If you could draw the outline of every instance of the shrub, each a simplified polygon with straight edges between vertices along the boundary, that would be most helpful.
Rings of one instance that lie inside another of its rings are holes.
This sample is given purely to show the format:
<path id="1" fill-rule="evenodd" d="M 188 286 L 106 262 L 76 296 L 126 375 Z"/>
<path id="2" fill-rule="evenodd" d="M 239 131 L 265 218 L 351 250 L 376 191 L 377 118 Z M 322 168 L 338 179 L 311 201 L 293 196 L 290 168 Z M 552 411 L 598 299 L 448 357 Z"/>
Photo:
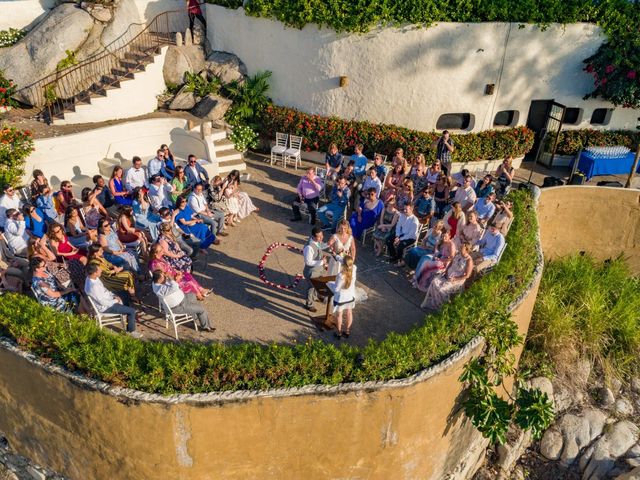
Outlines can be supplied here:
<path id="1" fill-rule="evenodd" d="M 79 62 L 76 57 L 76 52 L 69 50 L 65 50 L 66 57 L 58 62 L 56 69 L 60 71 L 70 67 L 78 64 Z"/>
<path id="2" fill-rule="evenodd" d="M 15 102 L 12 98 L 16 90 L 16 86 L 14 82 L 8 79 L 4 76 L 4 72 L 0 69 L 0 109 L 3 107 L 13 107 L 17 106 L 17 102 Z"/>
<path id="3" fill-rule="evenodd" d="M 580 149 L 592 146 L 625 146 L 634 151 L 640 143 L 640 132 L 617 130 L 605 130 L 581 129 L 579 130 L 567 130 L 560 133 L 557 146 L 557 153 L 564 155 L 576 155 Z"/>
<path id="4" fill-rule="evenodd" d="M 193 92 L 198 97 L 204 97 L 210 94 L 218 93 L 221 83 L 219 79 L 215 77 L 211 78 L 210 80 L 197 73 L 185 72 L 185 84 L 187 92 Z"/>
<path id="5" fill-rule="evenodd" d="M 256 148 L 258 145 L 258 136 L 249 126 L 237 125 L 233 130 L 229 138 L 234 144 L 234 148 L 239 151 L 242 152 L 246 151 L 249 148 Z"/>
<path id="6" fill-rule="evenodd" d="M 24 167 L 25 161 L 28 156 L 34 149 L 34 143 L 32 137 L 32 133 L 28 130 L 21 130 L 12 126 L 4 125 L 0 127 L 0 189 L 2 189 L 7 185 L 17 186 L 20 182 L 24 174 Z"/>
<path id="7" fill-rule="evenodd" d="M 467 343 L 483 329 L 493 311 L 506 309 L 532 281 L 538 260 L 537 243 L 537 220 L 531 196 L 523 191 L 512 192 L 515 217 L 508 236 L 509 244 L 500 262 L 490 274 L 479 279 L 467 290 L 454 298 L 438 312 L 427 315 L 423 323 L 405 334 L 390 333 L 384 341 L 371 341 L 363 348 L 344 345 L 338 347 L 312 339 L 298 345 L 219 344 L 143 342 L 97 329 L 95 322 L 82 317 L 65 315 L 42 306 L 27 296 L 10 294 L 0 295 L 0 333 L 11 338 L 40 357 L 107 382 L 144 391 L 165 394 L 272 388 L 403 378 L 442 360 Z"/>
<path id="8" fill-rule="evenodd" d="M 26 31 L 19 29 L 9 28 L 9 30 L 0 30 L 0 48 L 12 46 L 13 45 L 26 35 Z"/>
<path id="9" fill-rule="evenodd" d="M 270 101 L 268 93 L 270 87 L 269 82 L 271 75 L 271 71 L 262 71 L 240 83 L 236 81 L 232 82 L 225 86 L 225 94 L 234 102 L 224 117 L 231 125 L 248 125 L 255 129 L 258 127 L 260 117 L 264 109 L 269 105 Z"/>
<path id="10" fill-rule="evenodd" d="M 402 147 L 410 158 L 422 152 L 427 158 L 436 156 L 432 144 L 440 135 L 435 132 L 422 132 L 392 125 L 371 123 L 366 121 L 353 121 L 343 120 L 336 117 L 326 117 L 308 114 L 289 108 L 270 105 L 265 110 L 263 116 L 262 133 L 270 138 L 274 138 L 276 132 L 284 132 L 304 137 L 303 149 L 325 151 L 335 141 L 340 149 L 350 151 L 358 142 L 363 144 L 369 157 L 375 152 L 391 155 L 397 147 Z M 534 133 L 525 126 L 501 130 L 491 130 L 475 133 L 452 135 L 456 148 L 452 156 L 453 161 L 462 162 L 481 160 L 499 159 L 509 155 L 520 156 L 530 151 L 533 145 Z"/>
<path id="11" fill-rule="evenodd" d="M 593 76 L 595 89 L 585 96 L 584 99 L 602 97 L 615 105 L 630 108 L 640 108 L 640 54 L 636 53 L 640 50 L 640 41 L 635 42 L 626 42 L 622 45 L 608 42 L 603 44 L 594 55 L 584 60 L 586 64 L 584 70 Z"/>

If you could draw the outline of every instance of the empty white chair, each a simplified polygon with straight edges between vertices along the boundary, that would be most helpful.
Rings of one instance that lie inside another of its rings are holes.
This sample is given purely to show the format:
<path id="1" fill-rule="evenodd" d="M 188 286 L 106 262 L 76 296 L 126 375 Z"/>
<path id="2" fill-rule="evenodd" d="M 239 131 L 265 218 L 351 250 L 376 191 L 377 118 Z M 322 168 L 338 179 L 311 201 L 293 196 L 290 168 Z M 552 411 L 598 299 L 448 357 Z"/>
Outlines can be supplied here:
<path id="1" fill-rule="evenodd" d="M 98 309 L 93 299 L 89 295 L 85 298 L 87 298 L 91 306 L 94 311 L 96 320 L 100 329 L 106 325 L 120 324 L 126 330 L 126 320 L 125 315 L 116 313 L 101 313 Z"/>
<path id="2" fill-rule="evenodd" d="M 289 160 L 294 160 L 294 167 L 297 171 L 298 165 L 301 165 L 301 149 L 303 140 L 302 136 L 289 135 L 289 148 L 286 149 L 283 155 L 284 159 L 283 161 L 285 169 Z"/>
<path id="3" fill-rule="evenodd" d="M 317 176 L 321 179 L 323 183 L 323 187 L 321 192 L 320 193 L 320 200 L 323 201 L 327 201 L 327 169 L 324 167 L 316 167 L 316 176 Z"/>
<path id="4" fill-rule="evenodd" d="M 282 161 L 284 166 L 284 154 L 287 149 L 288 134 L 277 132 L 276 135 L 276 143 L 271 149 L 271 167 L 275 163 L 277 163 L 278 158 Z"/>
<path id="5" fill-rule="evenodd" d="M 178 335 L 177 326 L 188 323 L 193 322 L 196 331 L 198 331 L 198 326 L 197 321 L 195 317 L 189 314 L 185 313 L 175 314 L 162 298 L 159 298 L 161 307 L 165 314 L 165 328 L 169 328 L 169 322 L 171 322 L 173 326 L 176 340 L 179 340 Z"/>

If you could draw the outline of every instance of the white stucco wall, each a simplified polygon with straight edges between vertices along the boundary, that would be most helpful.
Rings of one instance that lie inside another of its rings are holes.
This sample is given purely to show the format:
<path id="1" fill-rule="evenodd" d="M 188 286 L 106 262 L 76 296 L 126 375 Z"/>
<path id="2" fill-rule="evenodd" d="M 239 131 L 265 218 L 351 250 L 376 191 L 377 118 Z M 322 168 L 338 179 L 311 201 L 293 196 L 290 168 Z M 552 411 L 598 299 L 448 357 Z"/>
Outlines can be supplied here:
<path id="1" fill-rule="evenodd" d="M 309 24 L 301 30 L 285 27 L 281 22 L 245 16 L 243 9 L 233 10 L 208 4 L 206 8 L 209 41 L 214 49 L 234 53 L 242 59 L 251 75 L 260 69 L 273 71 L 271 95 L 275 103 L 312 113 L 401 125 L 427 131 L 435 128 L 438 117 L 445 113 L 472 113 L 475 117 L 474 131 L 492 128 L 495 113 L 502 110 L 518 110 L 518 124 L 525 124 L 531 100 L 553 99 L 570 107 L 583 108 L 582 122 L 574 128 L 588 127 L 593 109 L 613 107 L 607 102 L 581 99 L 591 88 L 592 78 L 582 71 L 582 60 L 595 52 L 604 38 L 598 27 L 591 24 L 552 25 L 545 32 L 530 24 L 520 29 L 517 24 L 499 23 L 480 23 L 476 24 L 444 23 L 428 28 L 383 28 L 363 35 L 337 34 L 332 30 Z M 640 112 L 617 107 L 607 128 L 636 128 Z M 496 84 L 494 95 L 484 95 L 485 84 Z M 348 76 L 349 82 L 346 88 L 339 88 L 339 76 Z"/>
<path id="2" fill-rule="evenodd" d="M 140 21 L 147 23 L 159 14 L 168 11 L 178 11 L 186 9 L 186 2 L 182 0 L 134 0 L 140 14 Z"/>
<path id="3" fill-rule="evenodd" d="M 0 30 L 7 30 L 10 28 L 28 28 L 36 23 L 44 17 L 50 10 L 56 6 L 56 0 L 0 0 Z"/>

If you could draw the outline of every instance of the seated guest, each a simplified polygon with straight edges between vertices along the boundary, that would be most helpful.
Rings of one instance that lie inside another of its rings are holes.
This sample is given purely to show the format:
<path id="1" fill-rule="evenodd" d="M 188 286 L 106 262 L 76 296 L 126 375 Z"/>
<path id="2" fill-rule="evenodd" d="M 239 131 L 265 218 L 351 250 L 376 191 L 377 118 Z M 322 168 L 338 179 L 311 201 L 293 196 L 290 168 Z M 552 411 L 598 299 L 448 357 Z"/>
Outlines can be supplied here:
<path id="1" fill-rule="evenodd" d="M 398 165 L 402 166 L 404 173 L 409 173 L 407 170 L 408 162 L 405 158 L 403 149 L 399 147 L 395 149 L 394 155 L 392 159 L 392 166 L 394 170 L 397 165 Z"/>
<path id="2" fill-rule="evenodd" d="M 159 229 L 160 233 L 157 245 L 159 245 L 164 259 L 171 267 L 173 269 L 180 272 L 188 272 L 192 270 L 192 260 L 184 250 L 180 246 L 173 231 L 172 225 L 168 223 L 161 223 Z"/>
<path id="3" fill-rule="evenodd" d="M 478 243 L 479 250 L 471 253 L 472 256 L 476 264 L 476 270 L 479 272 L 488 267 L 496 264 L 504 248 L 505 244 L 504 236 L 500 232 L 496 224 L 492 223 L 489 228 L 485 233 L 483 237 Z"/>
<path id="4" fill-rule="evenodd" d="M 445 228 L 449 233 L 452 240 L 456 234 L 458 229 L 465 225 L 466 221 L 466 216 L 462 209 L 460 202 L 454 202 L 451 209 L 447 213 L 443 219 L 445 224 Z"/>
<path id="5" fill-rule="evenodd" d="M 175 170 L 176 169 L 174 156 L 167 145 L 163 144 L 160 148 L 164 153 L 164 160 L 163 165 L 161 169 L 161 173 L 169 183 L 174 178 Z"/>
<path id="6" fill-rule="evenodd" d="M 191 208 L 187 205 L 187 200 L 183 197 L 179 197 L 176 203 L 176 209 L 174 212 L 174 220 L 177 225 L 184 233 L 192 235 L 200 241 L 200 249 L 207 249 L 211 244 L 218 245 L 220 242 L 201 219 L 194 217 L 194 213 Z"/>
<path id="7" fill-rule="evenodd" d="M 485 196 L 477 199 L 474 206 L 474 210 L 477 212 L 477 216 L 480 223 L 484 226 L 493 216 L 495 212 L 496 208 L 494 203 L 495 199 L 495 193 L 492 192 Z"/>
<path id="8" fill-rule="evenodd" d="M 101 271 L 100 277 L 104 286 L 118 295 L 122 298 L 124 304 L 128 305 L 130 300 L 139 301 L 136 296 L 135 281 L 134 275 L 130 272 L 125 270 L 121 267 L 116 266 L 107 260 L 104 256 L 104 250 L 102 246 L 98 244 L 94 244 L 89 248 L 88 265 L 94 265 L 100 267 Z"/>
<path id="9" fill-rule="evenodd" d="M 347 180 L 341 176 L 337 180 L 333 187 L 329 203 L 319 208 L 317 212 L 321 222 L 326 226 L 330 226 L 333 231 L 339 220 L 343 219 L 349 200 L 350 194 L 350 190 L 347 184 Z"/>
<path id="10" fill-rule="evenodd" d="M 166 223 L 170 225 L 170 230 L 174 239 L 178 244 L 182 251 L 191 258 L 195 258 L 200 250 L 200 241 L 192 235 L 184 233 L 174 222 L 172 211 L 167 208 L 162 208 L 159 212 L 161 222 L 157 224 L 159 235 L 160 237 L 162 230 L 162 225 Z"/>
<path id="11" fill-rule="evenodd" d="M 511 156 L 505 158 L 498 168 L 496 172 L 496 176 L 498 181 L 499 188 L 497 194 L 501 197 L 505 195 L 510 191 L 514 176 L 515 176 L 515 170 L 513 166 L 512 167 L 513 157 L 509 157 Z"/>
<path id="12" fill-rule="evenodd" d="M 368 171 L 368 176 L 363 180 L 361 192 L 365 192 L 372 188 L 376 191 L 376 197 L 379 198 L 382 191 L 382 185 L 381 181 L 378 177 L 378 171 L 375 166 L 371 166 Z"/>
<path id="13" fill-rule="evenodd" d="M 394 199 L 390 199 L 385 206 L 384 210 L 380 216 L 379 220 L 373 233 L 375 255 L 380 256 L 387 241 L 391 236 L 395 235 L 395 227 L 399 218 L 399 213 L 396 207 Z"/>
<path id="14" fill-rule="evenodd" d="M 224 231 L 225 225 L 225 214 L 222 212 L 217 210 L 213 210 L 209 208 L 204 192 L 204 188 L 201 183 L 195 185 L 191 194 L 189 195 L 188 200 L 189 207 L 193 210 L 195 217 L 200 219 L 209 226 L 211 230 L 214 234 L 224 236 L 229 235 Z"/>
<path id="15" fill-rule="evenodd" d="M 63 218 L 69 206 L 78 206 L 79 202 L 75 199 L 72 189 L 72 185 L 71 182 L 66 180 L 60 183 L 60 190 L 56 193 L 55 193 L 53 198 L 55 207 L 59 218 Z"/>
<path id="16" fill-rule="evenodd" d="M 133 202 L 132 206 L 135 220 L 135 227 L 140 230 L 149 232 L 151 239 L 155 241 L 158 236 L 158 232 L 157 225 L 161 220 L 160 216 L 152 210 L 149 198 L 143 189 L 140 188 L 133 191 Z"/>
<path id="17" fill-rule="evenodd" d="M 224 184 L 226 183 L 221 176 L 217 175 L 210 181 L 209 196 L 209 205 L 214 210 L 222 213 L 225 215 L 225 219 L 230 220 L 232 216 L 228 204 L 227 198 L 224 193 Z"/>
<path id="18" fill-rule="evenodd" d="M 427 169 L 424 163 L 424 156 L 420 154 L 417 161 L 416 165 L 412 169 L 412 173 L 410 177 L 413 183 L 415 192 L 420 192 L 429 185 L 428 179 L 426 173 Z"/>
<path id="19" fill-rule="evenodd" d="M 136 310 L 123 304 L 122 300 L 106 288 L 101 280 L 102 270 L 97 264 L 89 264 L 87 267 L 87 277 L 85 281 L 84 288 L 86 295 L 91 298 L 95 306 L 99 313 L 110 313 L 126 315 L 127 319 L 127 332 L 134 338 L 141 338 L 142 334 L 136 331 Z"/>
<path id="20" fill-rule="evenodd" d="M 230 171 L 226 179 L 223 183 L 223 187 L 225 192 L 225 195 L 228 199 L 237 201 L 238 207 L 238 211 L 237 216 L 239 220 L 241 220 L 247 217 L 254 212 L 258 212 L 259 208 L 255 207 L 251 199 L 247 193 L 240 190 L 240 174 L 239 170 L 235 169 Z"/>
<path id="21" fill-rule="evenodd" d="M 455 184 L 460 187 L 464 187 L 465 183 L 467 177 L 470 177 L 470 185 L 475 191 L 476 183 L 475 179 L 470 175 L 469 170 L 465 168 L 459 172 L 452 175 L 452 178 Z"/>
<path id="22" fill-rule="evenodd" d="M 493 176 L 487 173 L 483 178 L 475 187 L 475 191 L 478 198 L 482 198 L 487 196 L 492 193 L 494 193 L 493 180 Z"/>
<path id="23" fill-rule="evenodd" d="M 451 261 L 444 274 L 434 277 L 427 290 L 424 300 L 421 305 L 421 308 L 426 308 L 430 310 L 438 310 L 443 304 L 448 302 L 451 296 L 463 290 L 465 282 L 470 278 L 473 270 L 473 260 L 470 254 L 471 246 L 467 243 L 463 243 L 458 252 Z"/>
<path id="24" fill-rule="evenodd" d="M 71 275 L 70 271 L 62 262 L 58 262 L 55 255 L 47 245 L 47 242 L 45 238 L 35 238 L 30 239 L 29 248 L 29 260 L 33 260 L 35 258 L 41 258 L 46 264 L 46 270 L 55 277 L 59 285 L 65 287 L 72 284 Z M 26 261 L 26 268 L 30 264 Z M 25 264 L 21 264 L 21 268 L 23 268 Z M 23 260 L 16 256 L 16 259 Z"/>
<path id="25" fill-rule="evenodd" d="M 196 296 L 192 293 L 184 294 L 177 282 L 167 277 L 164 272 L 159 270 L 153 272 L 153 281 L 152 288 L 157 297 L 161 300 L 175 313 L 184 313 L 192 315 L 198 320 L 202 329 L 208 331 L 212 331 L 216 329 L 211 326 L 206 309 L 198 304 Z"/>
<path id="26" fill-rule="evenodd" d="M 104 179 L 101 175 L 95 175 L 92 179 L 95 187 L 87 197 L 89 199 L 93 197 L 103 208 L 114 216 L 117 205 L 114 197 Z M 83 196 L 82 201 L 85 202 L 84 195 L 84 191 L 87 189 L 83 189 Z"/>
<path id="27" fill-rule="evenodd" d="M 78 291 L 74 287 L 64 288 L 60 287 L 55 278 L 51 273 L 47 271 L 45 262 L 39 258 L 34 258 L 31 262 L 31 268 L 33 272 L 32 281 L 32 287 L 37 299 L 40 304 L 50 307 L 61 312 L 74 312 L 77 308 L 78 313 L 83 314 L 90 313 L 90 309 L 84 304 Z"/>
<path id="28" fill-rule="evenodd" d="M 335 180 L 341 171 L 342 170 L 343 156 L 339 151 L 337 146 L 335 143 L 331 143 L 328 151 L 325 156 L 325 167 L 327 172 L 326 176 L 327 180 Z"/>
<path id="29" fill-rule="evenodd" d="M 474 190 L 471 185 L 472 180 L 472 176 L 466 175 L 463 180 L 463 184 L 456 189 L 455 195 L 453 201 L 455 202 L 459 202 L 462 208 L 462 210 L 466 212 L 472 208 L 477 198 Z"/>
<path id="30" fill-rule="evenodd" d="M 381 154 L 375 154 L 374 157 L 374 166 L 376 170 L 377 177 L 379 178 L 381 182 L 384 182 L 387 172 L 387 168 L 384 164 L 384 160 Z"/>
<path id="31" fill-rule="evenodd" d="M 30 237 L 26 229 L 26 223 L 22 214 L 18 210 L 11 208 L 6 211 L 7 220 L 5 226 L 4 236 L 11 251 L 14 255 L 21 257 L 26 258 L 28 253 L 28 246 Z"/>
<path id="32" fill-rule="evenodd" d="M 434 226 L 429 230 L 419 245 L 412 248 L 408 251 L 404 258 L 406 266 L 413 270 L 416 268 L 421 258 L 426 255 L 432 255 L 436 252 L 436 248 L 442 237 L 444 230 L 444 223 L 442 220 L 438 220 Z"/>
<path id="33" fill-rule="evenodd" d="M 131 251 L 127 250 L 125 246 L 121 243 L 116 232 L 114 232 L 109 220 L 103 219 L 99 225 L 98 234 L 98 242 L 102 247 L 104 251 L 104 256 L 108 261 L 117 266 L 140 275 L 140 268 L 138 260 L 135 254 Z"/>
<path id="34" fill-rule="evenodd" d="M 38 209 L 43 213 L 45 222 L 50 223 L 58 220 L 59 216 L 55 205 L 53 193 L 50 187 L 46 185 L 42 185 L 39 189 L 39 192 L 35 200 L 35 204 Z"/>
<path id="35" fill-rule="evenodd" d="M 477 215 L 475 211 L 471 211 L 466 216 L 466 223 L 462 226 L 458 228 L 454 240 L 458 251 L 463 243 L 468 243 L 472 249 L 478 243 L 484 232 L 483 227 L 479 224 Z"/>
<path id="36" fill-rule="evenodd" d="M 403 211 L 400 215 L 395 227 L 395 234 L 389 237 L 386 244 L 391 261 L 397 261 L 399 266 L 403 265 L 402 257 L 405 248 L 415 243 L 419 233 L 420 224 L 418 219 L 413 213 L 413 204 L 407 203 L 404 207 Z"/>
<path id="37" fill-rule="evenodd" d="M 421 192 L 421 194 L 415 199 L 414 204 L 414 212 L 422 224 L 427 224 L 433 216 L 435 212 L 435 202 L 434 198 L 431 194 L 429 187 L 425 187 Z"/>
<path id="38" fill-rule="evenodd" d="M 19 210 L 22 203 L 14 188 L 9 185 L 5 187 L 4 193 L 0 199 L 0 228 L 4 229 L 7 219 L 6 213 L 8 209 Z"/>
<path id="39" fill-rule="evenodd" d="M 442 173 L 438 178 L 438 180 L 434 187 L 433 191 L 434 199 L 436 206 L 436 214 L 437 218 L 443 218 L 447 209 L 449 204 L 450 190 L 450 186 L 447 177 Z"/>
<path id="40" fill-rule="evenodd" d="M 314 167 L 309 167 L 305 175 L 300 180 L 296 189 L 298 199 L 292 203 L 293 217 L 290 221 L 298 221 L 302 220 L 300 209 L 300 205 L 304 203 L 306 204 L 311 218 L 311 223 L 315 225 L 316 219 L 316 214 L 318 206 L 320 193 L 324 187 L 322 180 L 316 176 Z"/>
<path id="41" fill-rule="evenodd" d="M 169 279 L 176 281 L 184 293 L 192 293 L 196 296 L 197 300 L 202 301 L 211 292 L 202 287 L 188 270 L 184 271 L 177 270 L 172 267 L 166 259 L 164 248 L 159 242 L 151 247 L 149 268 L 151 272 L 162 271 Z"/>
<path id="42" fill-rule="evenodd" d="M 129 193 L 125 187 L 125 183 L 123 179 L 123 169 L 119 166 L 115 166 L 112 172 L 111 177 L 109 183 L 109 189 L 115 201 L 118 206 L 125 205 L 132 205 L 132 200 Z"/>
<path id="43" fill-rule="evenodd" d="M 76 286 L 84 284 L 85 275 L 84 270 L 87 260 L 84 252 L 73 246 L 64 232 L 62 225 L 53 222 L 48 229 L 47 236 L 53 252 L 58 257 L 62 257 L 66 262 L 72 279 Z"/>
<path id="44" fill-rule="evenodd" d="M 81 208 L 86 226 L 90 230 L 97 230 L 99 223 L 102 218 L 107 218 L 111 215 L 100 202 L 98 199 L 98 195 L 95 189 L 93 190 L 87 187 L 82 190 L 81 194 L 82 204 Z M 113 207 L 116 204 L 112 204 Z"/>
<path id="45" fill-rule="evenodd" d="M 0 268 L 5 277 L 14 277 L 20 280 L 22 286 L 27 285 L 28 279 L 30 275 L 29 270 L 29 261 L 25 258 L 18 257 L 12 254 L 6 245 L 6 242 L 0 242 Z M 30 239 L 30 243 L 42 240 L 34 236 L 34 239 Z M 16 281 L 12 283 L 16 286 Z"/>
<path id="46" fill-rule="evenodd" d="M 133 165 L 127 170 L 125 175 L 124 180 L 125 187 L 128 192 L 132 192 L 136 188 L 148 188 L 148 176 L 146 171 L 143 167 L 141 158 L 137 156 L 133 156 L 132 161 Z"/>
<path id="47" fill-rule="evenodd" d="M 496 225 L 505 238 L 507 234 L 510 227 L 511 222 L 513 218 L 512 207 L 513 206 L 511 201 L 504 201 L 502 200 L 497 202 L 496 207 L 496 213 L 493 221 Z"/>
<path id="48" fill-rule="evenodd" d="M 437 246 L 433 255 L 428 254 L 421 257 L 416 267 L 412 282 L 413 286 L 421 291 L 426 292 L 433 278 L 438 274 L 445 270 L 456 253 L 457 249 L 448 232 L 445 229 L 442 233 L 440 241 Z"/>
<path id="49" fill-rule="evenodd" d="M 354 161 L 354 169 L 356 177 L 361 181 L 367 172 L 366 168 L 368 163 L 367 157 L 363 155 L 363 144 L 356 144 L 354 148 L 354 154 L 351 156 L 351 160 Z"/>
<path id="50" fill-rule="evenodd" d="M 192 189 L 197 183 L 209 184 L 209 178 L 208 174 L 204 168 L 197 162 L 196 156 L 192 154 L 188 156 L 187 166 L 185 168 L 185 174 L 187 181 L 187 186 Z"/>
<path id="51" fill-rule="evenodd" d="M 132 206 L 122 207 L 121 212 L 117 220 L 117 236 L 121 243 L 125 245 L 126 248 L 137 248 L 139 245 L 144 256 L 148 249 L 148 241 L 144 231 L 142 229 L 136 228 L 136 221 L 134 217 Z"/>
<path id="52" fill-rule="evenodd" d="M 41 186 L 49 186 L 48 181 L 45 176 L 41 169 L 35 169 L 32 173 L 33 179 L 30 185 L 30 196 L 32 201 L 35 201 L 35 198 L 39 195 Z"/>
<path id="53" fill-rule="evenodd" d="M 347 181 L 347 185 L 349 186 L 352 191 L 361 183 L 364 177 L 357 177 L 355 171 L 355 162 L 352 160 L 350 160 L 343 170 L 342 175 Z M 366 176 L 366 169 L 365 174 Z"/>
<path id="54" fill-rule="evenodd" d="M 384 203 L 378 199 L 374 188 L 371 188 L 366 191 L 364 196 L 360 200 L 355 212 L 351 215 L 350 224 L 352 231 L 354 237 L 358 239 L 362 238 L 362 233 L 367 229 L 372 227 L 377 223 L 378 219 L 384 208 Z"/>
<path id="55" fill-rule="evenodd" d="M 156 212 L 164 207 L 171 208 L 173 207 L 173 203 L 171 195 L 173 192 L 173 188 L 172 184 L 168 183 L 165 178 L 160 175 L 154 175 L 150 180 L 148 196 L 152 211 Z"/>
<path id="56" fill-rule="evenodd" d="M 29 235 L 34 237 L 41 238 L 46 234 L 47 226 L 45 222 L 45 217 L 42 211 L 38 208 L 32 205 L 26 205 L 23 209 L 23 211 L 26 229 Z"/>
<path id="57" fill-rule="evenodd" d="M 406 204 L 413 204 L 414 198 L 414 192 L 413 183 L 410 178 L 404 178 L 401 188 L 397 188 L 396 198 L 395 196 L 397 208 L 400 210 L 403 210 Z"/>
<path id="58" fill-rule="evenodd" d="M 188 184 L 184 169 L 182 166 L 177 166 L 175 169 L 173 178 L 170 182 L 173 189 L 171 195 L 171 199 L 174 204 L 178 197 L 188 194 L 190 190 Z"/>
<path id="59" fill-rule="evenodd" d="M 435 160 L 432 164 L 428 169 L 426 174 L 428 183 L 434 185 L 437 183 L 439 178 L 442 173 L 441 164 L 439 160 Z"/>
<path id="60" fill-rule="evenodd" d="M 385 203 L 389 198 L 397 196 L 398 190 L 402 188 L 404 177 L 405 179 L 404 166 L 400 163 L 396 163 L 393 168 L 393 171 L 386 175 L 382 191 L 380 197 Z"/>
<path id="61" fill-rule="evenodd" d="M 158 149 L 157 152 L 156 157 L 150 159 L 147 165 L 147 174 L 149 178 L 153 177 L 155 175 L 161 175 L 161 170 L 163 166 L 165 154 L 163 149 Z"/>
<path id="62" fill-rule="evenodd" d="M 70 244 L 77 248 L 86 250 L 91 244 L 93 239 L 98 238 L 93 231 L 94 236 L 93 238 L 89 231 L 83 223 L 76 207 L 70 206 L 65 213 L 64 222 L 65 231 L 68 236 Z"/>

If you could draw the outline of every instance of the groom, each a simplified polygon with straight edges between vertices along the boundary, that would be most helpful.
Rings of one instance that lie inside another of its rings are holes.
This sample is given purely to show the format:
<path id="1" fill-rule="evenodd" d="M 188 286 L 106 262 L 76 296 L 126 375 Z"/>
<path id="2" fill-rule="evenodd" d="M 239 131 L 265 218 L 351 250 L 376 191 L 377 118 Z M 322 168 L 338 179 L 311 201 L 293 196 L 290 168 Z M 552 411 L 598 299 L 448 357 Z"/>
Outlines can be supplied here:
<path id="1" fill-rule="evenodd" d="M 309 312 L 318 312 L 313 303 L 319 298 L 316 290 L 311 282 L 311 278 L 319 277 L 324 275 L 327 264 L 326 258 L 323 255 L 323 250 L 327 247 L 323 242 L 323 231 L 318 225 L 312 229 L 311 236 L 303 250 L 304 263 L 303 276 L 307 283 L 307 288 L 306 307 Z"/>

